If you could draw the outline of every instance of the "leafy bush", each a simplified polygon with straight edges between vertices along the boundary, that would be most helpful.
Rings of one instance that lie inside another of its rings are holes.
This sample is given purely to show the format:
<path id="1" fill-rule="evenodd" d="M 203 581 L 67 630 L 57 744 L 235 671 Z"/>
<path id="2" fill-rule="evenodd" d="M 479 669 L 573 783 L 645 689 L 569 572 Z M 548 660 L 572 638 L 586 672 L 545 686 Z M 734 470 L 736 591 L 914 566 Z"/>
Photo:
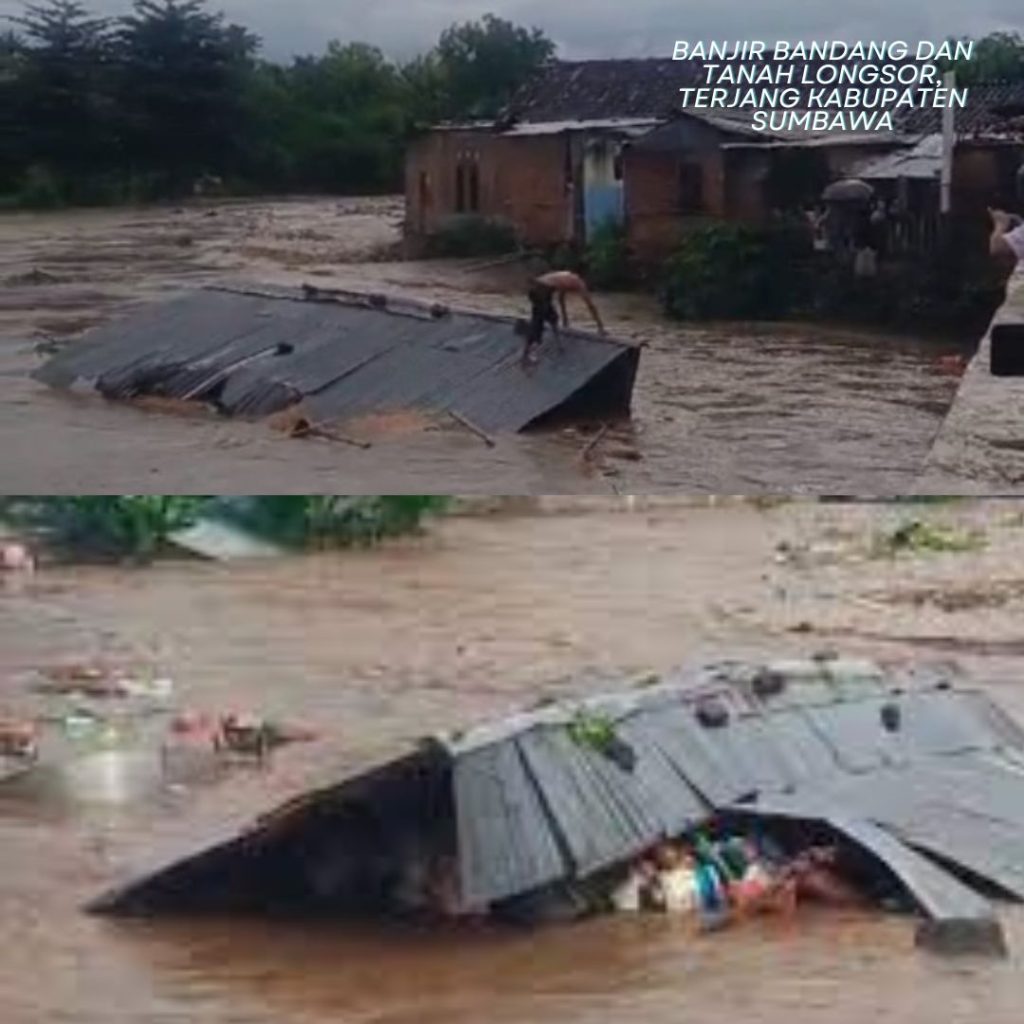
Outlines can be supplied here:
<path id="1" fill-rule="evenodd" d="M 514 252 L 518 247 L 515 231 L 508 223 L 474 214 L 465 214 L 450 218 L 427 242 L 426 256 L 440 258 L 469 258 L 502 254 Z"/>
<path id="2" fill-rule="evenodd" d="M 786 315 L 799 305 L 805 289 L 804 262 L 809 248 L 806 233 L 790 225 L 756 228 L 725 223 L 716 223 L 697 229 L 689 234 L 667 265 L 662 295 L 668 315 L 684 319 L 741 318 L 769 319 Z"/>
<path id="3" fill-rule="evenodd" d="M 965 245 L 943 248 L 963 255 L 953 267 L 944 265 L 942 258 L 884 262 L 874 277 L 856 278 L 849 263 L 834 257 L 815 256 L 810 250 L 807 229 L 798 222 L 785 221 L 762 228 L 720 223 L 693 230 L 664 268 L 662 298 L 667 314 L 682 319 L 737 319 L 816 318 L 918 332 L 929 330 L 975 336 L 982 333 L 1002 298 L 990 261 L 973 258 L 974 249 Z"/>
<path id="4" fill-rule="evenodd" d="M 584 260 L 589 282 L 596 288 L 612 289 L 628 287 L 633 281 L 633 277 L 625 231 L 623 226 L 612 221 L 608 221 L 595 231 L 587 246 Z"/>
<path id="5" fill-rule="evenodd" d="M 194 496 L 141 496 L 123 495 L 110 497 L 92 496 L 21 498 L 7 499 L 0 508 L 0 514 L 17 525 L 30 529 L 73 557 L 86 560 L 113 560 L 125 558 L 146 562 L 159 555 L 173 533 L 192 524 L 208 499 Z"/>
<path id="6" fill-rule="evenodd" d="M 171 551 L 170 538 L 203 516 L 228 521 L 280 545 L 299 549 L 365 545 L 417 530 L 426 515 L 446 509 L 448 498 L 429 496 L 264 496 L 244 498 L 223 498 L 203 496 L 127 496 L 17 497 L 0 501 L 0 518 L 45 540 L 72 559 L 82 561 L 130 560 L 144 563 Z"/>
<path id="7" fill-rule="evenodd" d="M 445 497 L 412 495 L 364 497 L 340 496 L 266 496 L 236 499 L 215 499 L 215 514 L 265 538 L 286 546 L 301 548 L 322 548 L 373 544 L 383 539 L 416 531 L 426 515 L 444 511 L 449 503 Z"/>
<path id="8" fill-rule="evenodd" d="M 902 553 L 966 553 L 984 549 L 988 541 L 982 532 L 972 529 L 960 529 L 955 527 L 918 520 L 910 520 L 891 530 L 879 533 L 873 538 L 872 551 L 878 557 L 894 557 Z"/>
<path id="9" fill-rule="evenodd" d="M 23 182 L 17 196 L 17 205 L 27 209 L 54 209 L 64 205 L 66 198 L 64 190 L 57 176 L 47 167 L 40 165 L 34 165 L 26 171 Z"/>

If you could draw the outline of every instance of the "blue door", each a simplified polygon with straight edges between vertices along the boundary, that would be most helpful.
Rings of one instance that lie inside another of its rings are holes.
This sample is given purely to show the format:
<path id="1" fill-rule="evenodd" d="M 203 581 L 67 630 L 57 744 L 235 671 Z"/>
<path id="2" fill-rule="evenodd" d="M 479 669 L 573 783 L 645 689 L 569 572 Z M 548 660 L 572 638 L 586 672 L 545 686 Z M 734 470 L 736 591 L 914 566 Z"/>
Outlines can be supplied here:
<path id="1" fill-rule="evenodd" d="M 624 202 L 621 169 L 621 145 L 617 141 L 608 139 L 592 139 L 585 145 L 583 157 L 583 203 L 585 238 L 589 242 L 598 230 L 609 223 L 621 225 L 624 218 Z"/>

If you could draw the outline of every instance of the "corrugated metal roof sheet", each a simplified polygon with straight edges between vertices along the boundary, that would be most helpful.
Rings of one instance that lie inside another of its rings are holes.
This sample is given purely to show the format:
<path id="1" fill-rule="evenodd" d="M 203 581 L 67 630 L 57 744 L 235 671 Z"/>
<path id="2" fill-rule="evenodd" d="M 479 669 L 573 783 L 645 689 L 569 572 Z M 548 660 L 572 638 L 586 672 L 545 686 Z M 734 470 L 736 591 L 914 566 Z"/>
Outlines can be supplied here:
<path id="1" fill-rule="evenodd" d="M 941 173 L 942 153 L 942 137 L 938 134 L 932 134 L 925 137 L 913 147 L 895 152 L 867 161 L 850 171 L 851 176 L 868 180 L 898 179 L 902 178 L 925 179 L 937 179 Z"/>
<path id="2" fill-rule="evenodd" d="M 988 921 L 992 915 L 983 901 L 912 850 L 924 851 L 1024 899 L 1024 748 L 1019 731 L 980 693 L 890 679 L 885 694 L 879 693 L 879 673 L 815 661 L 805 666 L 734 667 L 678 676 L 658 685 L 541 708 L 500 723 L 437 739 L 422 756 L 446 758 L 450 766 L 463 897 L 469 906 L 489 905 L 567 879 L 584 877 L 644 852 L 662 838 L 681 834 L 721 813 L 802 818 L 829 824 L 881 858 L 906 884 L 927 912 Z M 582 719 L 608 723 L 627 760 L 576 736 L 571 726 Z M 756 692 L 767 671 L 784 684 Z M 345 795 L 343 786 L 331 792 L 335 805 Z M 373 799 L 365 784 L 360 797 Z"/>
<path id="3" fill-rule="evenodd" d="M 657 119 L 604 118 L 585 120 L 568 120 L 545 122 L 525 122 L 502 132 L 502 135 L 512 137 L 557 135 L 569 132 L 598 132 L 619 133 L 625 135 L 639 135 L 662 122 Z"/>
<path id="4" fill-rule="evenodd" d="M 259 418 L 299 401 L 316 421 L 338 420 L 371 412 L 413 408 L 429 412 L 454 411 L 486 430 L 520 430 L 567 402 L 605 372 L 619 375 L 621 411 L 627 411 L 640 351 L 605 337 L 574 330 L 560 332 L 564 346 L 545 345 L 539 365 L 525 373 L 519 362 L 523 345 L 512 318 L 476 314 L 350 293 L 317 293 L 314 301 L 297 291 L 206 289 L 145 310 L 136 315 L 95 330 L 43 366 L 35 377 L 60 388 L 85 379 L 111 399 L 153 394 L 180 399 L 212 397 L 229 413 Z"/>

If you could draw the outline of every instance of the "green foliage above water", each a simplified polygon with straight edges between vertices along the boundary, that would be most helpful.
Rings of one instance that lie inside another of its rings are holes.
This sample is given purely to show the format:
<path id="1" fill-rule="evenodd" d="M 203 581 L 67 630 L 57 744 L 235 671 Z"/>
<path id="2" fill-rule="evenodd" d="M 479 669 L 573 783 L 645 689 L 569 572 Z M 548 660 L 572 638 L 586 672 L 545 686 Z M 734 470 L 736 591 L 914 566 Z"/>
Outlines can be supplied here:
<path id="1" fill-rule="evenodd" d="M 690 233 L 667 264 L 662 292 L 663 301 L 668 314 L 681 319 L 771 319 L 787 315 L 800 303 L 803 278 L 798 272 L 799 262 L 808 256 L 809 241 L 802 232 L 790 225 L 762 228 L 722 222 L 709 224 Z"/>
<path id="2" fill-rule="evenodd" d="M 0 519 L 45 541 L 72 560 L 93 561 L 126 560 L 144 562 L 177 552 L 172 543 L 173 535 L 205 517 L 228 521 L 266 540 L 297 550 L 373 544 L 390 537 L 416 532 L 426 515 L 441 513 L 448 507 L 448 498 L 432 496 L 264 496 L 241 498 L 198 496 L 124 496 L 14 497 L 0 500 Z"/>
<path id="3" fill-rule="evenodd" d="M 128 559 L 146 561 L 158 556 L 167 546 L 171 535 L 193 523 L 208 499 L 195 496 L 122 496 L 20 497 L 4 499 L 0 507 L 0 518 L 37 534 L 54 546 L 84 560 Z"/>
<path id="4" fill-rule="evenodd" d="M 629 287 L 635 281 L 624 227 L 612 221 L 608 221 L 594 232 L 586 247 L 584 262 L 588 280 L 593 287 L 600 289 L 620 289 Z"/>
<path id="5" fill-rule="evenodd" d="M 330 41 L 322 54 L 297 57 L 285 65 L 261 59 L 259 39 L 200 0 L 134 0 L 124 16 L 100 17 L 78 0 L 39 0 L 9 20 L 15 29 L 0 35 L 0 207 L 144 201 L 190 194 L 197 180 L 217 178 L 227 191 L 364 192 L 399 189 L 405 145 L 417 129 L 438 120 L 493 116 L 537 66 L 553 54 L 554 46 L 539 30 L 522 28 L 492 15 L 447 28 L 434 48 L 406 64 L 395 62 L 374 47 L 355 41 Z"/>
<path id="6" fill-rule="evenodd" d="M 858 279 L 849 264 L 833 256 L 813 252 L 807 227 L 800 219 L 787 219 L 763 227 L 713 221 L 691 232 L 663 268 L 661 298 L 667 315 L 683 320 L 826 320 L 921 333 L 932 331 L 976 338 L 982 332 L 1002 300 L 1002 285 L 987 253 L 966 237 L 956 236 L 928 257 L 882 263 L 876 276 Z"/>
<path id="7" fill-rule="evenodd" d="M 427 515 L 443 513 L 449 507 L 449 499 L 439 496 L 406 495 L 362 497 L 344 496 L 266 496 L 232 499 L 215 499 L 212 511 L 219 517 L 233 522 L 266 539 L 288 547 L 303 548 L 324 548 L 375 544 L 383 539 L 416 532 Z"/>
<path id="8" fill-rule="evenodd" d="M 915 519 L 904 522 L 894 529 L 875 535 L 872 552 L 879 557 L 894 557 L 904 553 L 964 553 L 982 550 L 987 546 L 987 539 L 981 531 L 954 527 Z"/>

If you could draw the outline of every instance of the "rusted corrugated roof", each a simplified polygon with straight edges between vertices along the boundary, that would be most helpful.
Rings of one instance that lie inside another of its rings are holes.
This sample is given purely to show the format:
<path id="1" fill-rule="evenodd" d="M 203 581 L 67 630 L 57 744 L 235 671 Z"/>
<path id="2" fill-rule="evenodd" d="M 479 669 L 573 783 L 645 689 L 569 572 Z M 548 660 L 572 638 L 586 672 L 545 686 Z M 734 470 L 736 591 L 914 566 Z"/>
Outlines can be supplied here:
<path id="1" fill-rule="evenodd" d="M 485 430 L 518 431 L 596 385 L 604 400 L 627 412 L 640 350 L 607 338 L 574 330 L 561 332 L 562 348 L 549 343 L 541 351 L 541 362 L 527 372 L 519 365 L 522 346 L 513 318 L 482 315 L 352 293 L 304 293 L 285 290 L 204 289 L 95 330 L 42 367 L 35 377 L 60 388 L 85 380 L 107 397 L 124 399 L 144 395 L 213 401 L 228 414 L 262 418 L 300 401 L 308 415 L 319 422 L 403 409 L 457 413 Z"/>

